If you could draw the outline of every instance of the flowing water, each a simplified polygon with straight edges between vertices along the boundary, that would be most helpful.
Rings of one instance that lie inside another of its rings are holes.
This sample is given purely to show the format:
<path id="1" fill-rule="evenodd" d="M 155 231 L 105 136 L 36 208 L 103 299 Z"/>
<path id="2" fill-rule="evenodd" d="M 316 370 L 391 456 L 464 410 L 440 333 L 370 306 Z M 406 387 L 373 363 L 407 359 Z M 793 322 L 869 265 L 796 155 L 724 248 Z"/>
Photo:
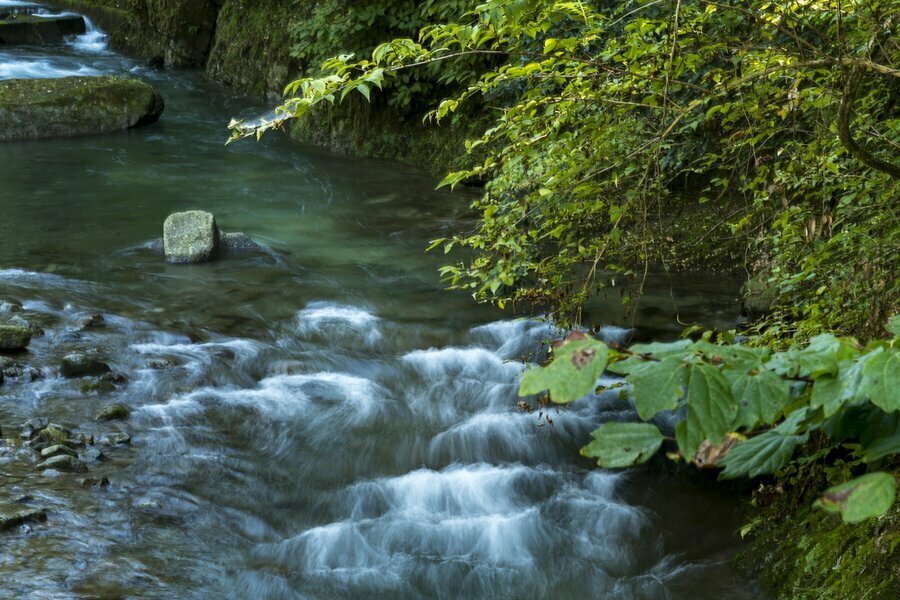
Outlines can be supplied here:
<path id="1" fill-rule="evenodd" d="M 0 321 L 27 322 L 44 330 L 25 354 L 13 356 L 21 373 L 0 385 L 0 513 L 20 507 L 46 508 L 48 521 L 0 533 L 0 598 L 58 598 L 756 598 L 753 584 L 735 573 L 729 561 L 739 548 L 740 501 L 722 490 L 656 466 L 616 474 L 593 467 L 576 452 L 599 422 L 634 416 L 613 393 L 542 414 L 516 410 L 516 382 L 524 363 L 553 334 L 548 325 L 475 305 L 467 295 L 443 291 L 435 270 L 445 258 L 422 252 L 429 239 L 465 227 L 466 196 L 434 192 L 432 179 L 402 164 L 330 156 L 271 135 L 261 143 L 223 144 L 228 118 L 258 106 L 204 81 L 200 72 L 153 72 L 107 50 L 101 32 L 92 30 L 63 47 L 0 49 L 0 78 L 130 72 L 150 81 L 166 96 L 167 110 L 158 124 L 113 135 L 0 144 L 0 302 Z M 265 250 L 196 266 L 167 266 L 152 244 L 169 212 L 195 207 L 214 212 L 223 230 L 248 232 Z M 736 319 L 735 282 L 681 278 L 672 292 L 662 279 L 653 281 L 635 323 L 643 331 L 668 336 L 681 329 L 674 315 L 673 300 L 681 318 L 724 327 Z M 82 452 L 89 474 L 39 474 L 36 455 L 18 439 L 18 424 L 39 415 L 99 440 Z M 124 380 L 104 384 L 59 376 L 60 358 L 71 351 L 97 350 Z M 134 411 L 125 422 L 99 423 L 92 418 L 112 401 L 127 404 Z M 596 311 L 609 319 L 606 336 L 622 339 L 613 301 Z M 118 430 L 131 435 L 131 446 L 107 447 L 98 441 Z M 84 477 L 109 478 L 109 486 L 81 485 Z M 85 327 L 85 317 L 102 313 L 103 324 Z"/>

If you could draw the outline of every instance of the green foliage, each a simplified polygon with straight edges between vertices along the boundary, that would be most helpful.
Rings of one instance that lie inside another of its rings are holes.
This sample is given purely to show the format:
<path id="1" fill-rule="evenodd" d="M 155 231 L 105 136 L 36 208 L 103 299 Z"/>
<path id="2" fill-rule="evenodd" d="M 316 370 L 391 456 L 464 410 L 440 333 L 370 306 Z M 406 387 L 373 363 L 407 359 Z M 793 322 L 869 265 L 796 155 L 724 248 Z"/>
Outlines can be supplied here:
<path id="1" fill-rule="evenodd" d="M 900 136 L 895 97 L 900 48 L 896 42 L 897 8 L 893 0 L 801 3 L 680 1 L 581 2 L 548 0 L 486 0 L 455 21 L 422 27 L 417 39 L 399 38 L 380 45 L 362 60 L 345 54 L 324 63 L 322 77 L 301 79 L 289 88 L 283 114 L 296 116 L 323 102 L 336 102 L 354 91 L 366 98 L 392 81 L 400 83 L 391 94 L 404 94 L 410 72 L 439 73 L 452 96 L 439 103 L 430 116 L 438 122 L 474 103 L 497 116 L 481 135 L 467 142 L 466 151 L 482 153 L 469 169 L 449 174 L 443 183 L 452 186 L 470 180 L 487 181 L 484 196 L 472 205 L 480 220 L 475 230 L 435 242 L 435 246 L 462 250 L 469 259 L 442 268 L 449 285 L 471 291 L 478 300 L 537 304 L 562 322 L 579 321 L 581 307 L 611 277 L 631 274 L 642 264 L 659 258 L 645 242 L 665 211 L 684 200 L 680 183 L 691 181 L 702 202 L 726 215 L 722 224 L 751 247 L 752 269 L 766 274 L 778 294 L 776 313 L 766 321 L 770 341 L 789 336 L 808 338 L 824 330 L 854 332 L 865 338 L 882 335 L 886 316 L 898 308 L 900 247 L 896 183 L 900 167 L 893 163 Z M 362 3 L 346 20 L 330 18 L 340 7 L 329 1 L 316 8 L 323 17 L 299 25 L 325 37 L 298 52 L 338 51 L 328 31 L 351 27 L 370 32 L 382 18 L 397 23 L 384 29 L 389 34 L 417 22 L 408 3 L 397 1 L 387 10 Z M 463 5 L 434 1 L 421 19 L 445 17 Z M 237 126 L 237 136 L 253 133 Z"/>
<path id="2" fill-rule="evenodd" d="M 608 468 L 620 468 L 632 466 L 645 462 L 657 452 L 665 439 L 656 426 L 646 423 L 607 423 L 600 426 L 593 434 L 594 440 L 582 449 L 581 454 L 587 457 L 595 458 L 601 466 Z"/>
<path id="3" fill-rule="evenodd" d="M 363 0 L 329 0 L 313 3 L 295 0 L 299 10 L 307 12 L 304 17 L 291 23 L 290 34 L 294 42 L 291 53 L 309 74 L 315 74 L 319 67 L 331 57 L 338 55 L 366 56 L 385 39 L 396 36 L 412 36 L 428 23 L 452 18 L 468 10 L 474 3 L 468 0 L 429 0 L 422 2 L 411 0 L 393 0 L 378 2 Z M 466 84 L 478 76 L 473 61 L 464 61 L 440 70 L 437 65 L 431 68 L 400 73 L 388 84 L 390 91 L 385 97 L 390 107 L 408 112 L 425 108 L 424 103 L 433 102 L 443 94 L 452 93 L 451 86 Z M 366 100 L 370 99 L 368 85 L 356 87 Z"/>
<path id="4" fill-rule="evenodd" d="M 877 341 L 863 347 L 854 340 L 823 333 L 804 346 L 796 345 L 779 352 L 733 345 L 717 345 L 706 340 L 636 345 L 629 350 L 615 349 L 579 334 L 557 348 L 549 366 L 527 370 L 520 387 L 520 394 L 529 395 L 549 388 L 552 401 L 569 402 L 592 392 L 606 366 L 626 376 L 637 415 L 645 422 L 664 412 L 684 414 L 675 427 L 675 443 L 681 457 L 703 467 L 722 466 L 721 478 L 775 474 L 789 465 L 797 449 L 807 443 L 813 433 L 827 436 L 831 449 L 850 449 L 852 468 L 877 464 L 900 450 L 900 339 Z M 612 423 L 599 427 L 582 453 L 606 467 L 620 467 L 643 463 L 653 456 L 665 439 L 656 427 L 648 423 Z M 827 490 L 816 505 L 841 512 L 848 522 L 885 512 L 894 500 L 894 479 L 887 473 L 874 473 Z"/>
<path id="5" fill-rule="evenodd" d="M 883 514 L 889 510 L 895 499 L 896 491 L 896 482 L 890 474 L 878 472 L 867 474 L 837 486 L 827 489 L 814 505 L 829 512 L 840 512 L 844 522 L 851 523 L 860 521 Z"/>
<path id="6" fill-rule="evenodd" d="M 555 353 L 554 361 L 546 368 L 529 370 L 524 373 L 520 383 L 519 394 L 523 396 L 540 393 L 549 389 L 555 402 L 566 403 L 579 399 L 592 391 L 597 380 L 604 372 L 606 365 L 607 347 L 601 342 L 581 335 L 564 343 Z"/>

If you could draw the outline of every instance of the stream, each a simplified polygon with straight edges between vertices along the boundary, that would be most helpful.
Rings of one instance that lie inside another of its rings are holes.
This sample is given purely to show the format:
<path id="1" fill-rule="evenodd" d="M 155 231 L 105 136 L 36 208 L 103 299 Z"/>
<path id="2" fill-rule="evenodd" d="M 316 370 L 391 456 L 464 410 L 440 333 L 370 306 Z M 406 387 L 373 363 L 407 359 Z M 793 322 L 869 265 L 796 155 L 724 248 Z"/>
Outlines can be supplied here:
<path id="1" fill-rule="evenodd" d="M 679 474 L 661 462 L 627 472 L 604 471 L 577 454 L 599 422 L 635 416 L 615 392 L 534 413 L 517 410 L 517 378 L 555 332 L 547 323 L 476 304 L 467 294 L 444 290 L 436 270 L 447 258 L 424 250 L 429 240 L 470 226 L 467 194 L 434 191 L 433 179 L 406 164 L 335 156 L 276 135 L 224 146 L 229 118 L 267 108 L 207 81 L 200 71 L 155 71 L 107 49 L 103 33 L 90 26 L 87 34 L 57 47 L 0 47 L 0 79 L 129 73 L 147 80 L 166 98 L 166 113 L 152 126 L 107 135 L 0 144 L 0 321 L 25 322 L 42 331 L 23 354 L 9 356 L 19 367 L 0 387 L 0 512 L 41 507 L 48 519 L 0 533 L 0 598 L 622 598 L 760 598 L 756 585 L 732 568 L 744 514 L 740 497 L 711 483 L 714 478 Z M 633 324 L 641 336 L 673 338 L 688 321 L 726 328 L 738 319 L 737 285 L 726 277 L 652 277 Z M 209 210 L 225 231 L 245 231 L 264 250 L 191 267 L 167 265 L 153 246 L 168 213 L 189 209 Z M 37 472 L 35 452 L 18 437 L 21 423 L 39 415 L 97 440 L 81 452 L 89 473 Z M 120 377 L 102 381 L 63 378 L 58 369 L 64 354 L 96 350 Z M 607 339 L 624 341 L 632 324 L 621 321 L 617 292 L 592 312 Z M 126 421 L 97 422 L 93 417 L 112 402 L 132 408 Z M 120 431 L 129 434 L 132 443 L 107 446 L 100 441 Z M 0 10 L 27 4 L 3 0 Z"/>

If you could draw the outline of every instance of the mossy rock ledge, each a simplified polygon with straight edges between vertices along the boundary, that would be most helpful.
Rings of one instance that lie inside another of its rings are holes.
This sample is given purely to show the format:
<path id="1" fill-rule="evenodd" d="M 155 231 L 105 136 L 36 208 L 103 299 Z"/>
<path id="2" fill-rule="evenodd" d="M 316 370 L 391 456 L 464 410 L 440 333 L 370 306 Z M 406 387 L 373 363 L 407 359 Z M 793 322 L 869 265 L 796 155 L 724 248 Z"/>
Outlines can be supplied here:
<path id="1" fill-rule="evenodd" d="M 12 79 L 0 82 L 0 141 L 7 141 L 107 133 L 152 123 L 158 120 L 164 109 L 164 100 L 154 88 L 139 79 L 121 76 L 99 76 L 95 77 L 69 77 L 57 79 Z"/>

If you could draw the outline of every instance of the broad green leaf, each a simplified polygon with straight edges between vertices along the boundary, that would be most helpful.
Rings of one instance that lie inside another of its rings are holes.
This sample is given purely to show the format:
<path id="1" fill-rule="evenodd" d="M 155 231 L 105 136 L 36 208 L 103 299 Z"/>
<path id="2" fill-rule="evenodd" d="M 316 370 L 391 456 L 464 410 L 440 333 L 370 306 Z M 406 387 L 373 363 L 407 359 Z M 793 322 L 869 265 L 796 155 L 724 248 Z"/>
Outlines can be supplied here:
<path id="1" fill-rule="evenodd" d="M 636 369 L 642 368 L 650 362 L 662 360 L 669 357 L 683 357 L 690 354 L 691 340 L 680 340 L 672 343 L 661 343 L 657 342 L 632 345 L 629 350 L 633 355 L 623 360 L 612 362 L 607 366 L 608 370 L 614 373 L 627 375 Z"/>
<path id="2" fill-rule="evenodd" d="M 662 342 L 642 343 L 631 345 L 629 349 L 633 354 L 649 355 L 658 360 L 670 356 L 682 356 L 690 351 L 694 343 L 689 340 L 685 339 L 672 342 Z"/>
<path id="3" fill-rule="evenodd" d="M 755 426 L 761 423 L 772 423 L 776 420 L 790 400 L 789 391 L 789 383 L 771 371 L 761 371 L 754 375 L 740 373 L 731 377 L 731 393 L 738 406 L 738 412 L 731 429 L 742 427 L 751 431 Z"/>
<path id="4" fill-rule="evenodd" d="M 745 372 L 754 369 L 760 369 L 763 363 L 770 355 L 770 350 L 763 348 L 752 348 L 734 344 L 729 345 L 715 344 L 705 341 L 699 341 L 694 344 L 695 348 L 701 351 L 709 358 L 715 357 L 719 359 L 732 369 Z"/>
<path id="5" fill-rule="evenodd" d="M 740 443 L 732 449 L 720 463 L 726 468 L 720 475 L 720 479 L 729 479 L 744 476 L 754 477 L 764 474 L 771 474 L 787 464 L 796 448 L 808 441 L 808 432 L 801 435 L 790 435 L 773 429 Z"/>
<path id="6" fill-rule="evenodd" d="M 860 392 L 874 404 L 886 412 L 890 412 L 900 410 L 900 350 L 892 348 L 887 349 L 879 348 L 863 358 L 862 377 L 860 384 Z"/>
<path id="7" fill-rule="evenodd" d="M 608 468 L 621 468 L 641 464 L 650 459 L 657 451 L 665 439 L 656 426 L 646 423 L 605 423 L 592 433 L 593 441 L 581 449 L 581 455 L 597 459 L 599 465 Z"/>
<path id="8" fill-rule="evenodd" d="M 635 407 L 641 419 L 648 420 L 660 411 L 676 409 L 678 399 L 682 396 L 688 373 L 687 366 L 679 356 L 669 356 L 661 361 L 644 363 L 640 368 L 635 368 L 626 379 L 633 386 L 632 391 Z"/>
<path id="9" fill-rule="evenodd" d="M 876 472 L 867 474 L 826 490 L 813 505 L 829 512 L 840 512 L 844 522 L 851 523 L 882 515 L 890 509 L 896 497 L 896 482 L 893 476 L 884 472 Z"/>
<path id="10" fill-rule="evenodd" d="M 686 419 L 676 427 L 676 438 L 681 452 L 686 460 L 692 460 L 696 450 L 703 441 L 707 440 L 712 444 L 718 444 L 728 432 L 737 413 L 738 407 L 732 396 L 729 384 L 719 368 L 708 365 L 690 365 L 686 399 Z"/>
<path id="11" fill-rule="evenodd" d="M 891 317 L 885 329 L 895 337 L 900 337 L 900 314 Z"/>
<path id="12" fill-rule="evenodd" d="M 844 402 L 843 395 L 847 390 L 843 382 L 839 377 L 829 375 L 818 378 L 814 383 L 810 401 L 810 406 L 815 407 L 822 407 L 825 416 L 829 417 L 839 410 Z"/>
<path id="13" fill-rule="evenodd" d="M 591 338 L 567 341 L 554 351 L 554 358 L 547 367 L 529 369 L 523 374 L 519 388 L 519 396 L 527 396 L 549 390 L 553 401 L 559 403 L 571 402 L 593 392 L 597 381 L 603 375 L 608 359 L 608 349 L 606 344 Z"/>
<path id="14" fill-rule="evenodd" d="M 805 377 L 816 379 L 824 375 L 836 375 L 841 361 L 850 359 L 859 354 L 847 340 L 842 340 L 830 334 L 822 334 L 812 338 L 808 346 L 802 349 L 792 349 L 773 355 L 766 367 L 776 373 L 790 377 Z"/>
<path id="15" fill-rule="evenodd" d="M 862 450 L 862 457 L 865 463 L 872 463 L 885 457 L 897 454 L 900 454 L 900 429 L 896 429 L 891 435 L 876 438 L 870 445 L 865 446 Z"/>
<path id="16" fill-rule="evenodd" d="M 896 411 L 887 414 L 867 402 L 864 406 L 869 408 L 869 417 L 865 422 L 858 436 L 862 448 L 861 452 L 863 460 L 869 464 L 887 456 L 900 453 L 900 412 Z"/>

